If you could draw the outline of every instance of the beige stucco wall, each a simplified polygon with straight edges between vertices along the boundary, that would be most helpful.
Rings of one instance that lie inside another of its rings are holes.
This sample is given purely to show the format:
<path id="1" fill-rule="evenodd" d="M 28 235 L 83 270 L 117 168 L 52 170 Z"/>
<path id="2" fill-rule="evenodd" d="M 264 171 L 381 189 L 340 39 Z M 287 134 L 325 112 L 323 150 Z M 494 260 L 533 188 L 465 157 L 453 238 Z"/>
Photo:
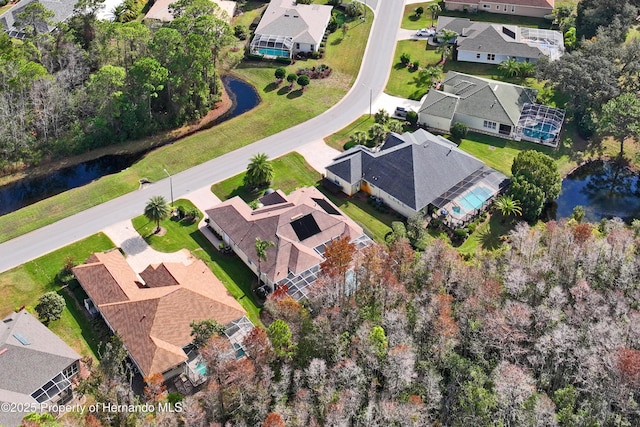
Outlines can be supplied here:
<path id="1" fill-rule="evenodd" d="M 342 190 L 346 195 L 351 196 L 359 191 L 360 187 L 359 183 L 354 184 L 350 184 L 346 181 L 329 171 L 326 171 L 326 179 L 332 182 L 336 183 L 342 187 Z"/>
<path id="2" fill-rule="evenodd" d="M 480 1 L 478 7 L 478 11 L 487 11 L 485 12 L 522 16 L 537 17 L 541 18 L 552 13 L 552 8 L 543 8 L 510 4 L 506 4 L 494 3 L 490 1 Z"/>
<path id="3" fill-rule="evenodd" d="M 427 114 L 421 111 L 419 114 L 418 122 L 422 125 L 426 126 L 430 128 L 437 129 L 449 132 L 452 124 L 450 119 L 439 117 L 434 116 Z"/>
<path id="4" fill-rule="evenodd" d="M 411 208 L 385 192 L 371 183 L 368 183 L 369 190 L 371 191 L 368 193 L 383 200 L 386 205 L 387 205 L 395 211 L 406 217 L 410 217 L 417 212 Z"/>

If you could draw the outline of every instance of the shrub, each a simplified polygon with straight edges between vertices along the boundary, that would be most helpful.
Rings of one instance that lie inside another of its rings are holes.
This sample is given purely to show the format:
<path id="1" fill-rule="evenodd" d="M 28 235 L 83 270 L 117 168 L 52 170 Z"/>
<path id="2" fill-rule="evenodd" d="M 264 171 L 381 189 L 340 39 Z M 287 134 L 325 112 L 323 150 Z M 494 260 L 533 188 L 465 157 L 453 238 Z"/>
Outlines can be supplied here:
<path id="1" fill-rule="evenodd" d="M 297 0 L 297 3 L 302 4 L 307 4 L 307 5 L 312 3 L 312 0 Z"/>
<path id="2" fill-rule="evenodd" d="M 419 7 L 415 9 L 415 13 L 418 17 L 422 15 L 424 12 L 424 8 L 420 6 L 421 7 Z"/>
<path id="3" fill-rule="evenodd" d="M 463 240 L 467 238 L 468 236 L 467 230 L 463 228 L 459 228 L 459 229 L 454 230 L 453 234 L 456 239 Z"/>
<path id="4" fill-rule="evenodd" d="M 375 123 L 383 124 L 383 125 L 387 123 L 389 120 L 389 115 L 387 111 L 385 109 L 381 108 L 374 115 L 374 117 Z"/>
<path id="5" fill-rule="evenodd" d="M 290 65 L 292 62 L 293 61 L 289 58 L 285 57 L 279 57 L 275 59 L 275 62 L 287 65 Z"/>
<path id="6" fill-rule="evenodd" d="M 412 110 L 407 112 L 406 117 L 407 122 L 408 122 L 413 126 L 415 126 L 418 120 L 418 113 Z"/>
<path id="7" fill-rule="evenodd" d="M 39 319 L 46 324 L 52 321 L 58 320 L 61 316 L 66 303 L 63 297 L 57 293 L 52 291 L 44 294 L 39 298 L 38 303 L 35 307 L 35 310 L 38 314 Z"/>
<path id="8" fill-rule="evenodd" d="M 286 75 L 286 69 L 282 67 L 277 67 L 274 73 L 276 79 L 280 81 L 284 79 Z"/>
<path id="9" fill-rule="evenodd" d="M 465 124 L 460 122 L 455 122 L 452 126 L 450 130 L 451 135 L 457 140 L 460 140 L 466 137 L 468 133 L 468 128 Z"/>
<path id="10" fill-rule="evenodd" d="M 474 233 L 477 227 L 477 225 L 474 221 L 467 226 L 467 229 L 470 235 L 473 231 Z"/>
<path id="11" fill-rule="evenodd" d="M 309 86 L 310 81 L 309 77 L 305 75 L 300 75 L 297 79 L 297 84 L 301 86 L 303 90 L 308 84 Z"/>
<path id="12" fill-rule="evenodd" d="M 400 57 L 400 60 L 403 65 L 406 65 L 410 63 L 411 61 L 411 57 L 409 53 L 403 52 Z"/>
<path id="13" fill-rule="evenodd" d="M 332 33 L 336 31 L 338 27 L 338 23 L 335 17 L 336 16 L 332 16 L 327 27 L 327 30 Z M 322 47 L 322 42 L 321 45 Z"/>
<path id="14" fill-rule="evenodd" d="M 245 55 L 246 59 L 251 60 L 261 60 L 265 57 L 263 55 L 257 54 L 255 54 L 249 53 Z"/>
<path id="15" fill-rule="evenodd" d="M 236 25 L 234 28 L 234 36 L 240 40 L 246 40 L 248 35 L 248 31 L 247 31 L 246 27 L 245 27 L 241 25 Z"/>
<path id="16" fill-rule="evenodd" d="M 364 6 L 360 3 L 356 1 L 353 1 L 345 6 L 345 14 L 351 17 L 356 17 L 360 16 L 364 14 Z"/>

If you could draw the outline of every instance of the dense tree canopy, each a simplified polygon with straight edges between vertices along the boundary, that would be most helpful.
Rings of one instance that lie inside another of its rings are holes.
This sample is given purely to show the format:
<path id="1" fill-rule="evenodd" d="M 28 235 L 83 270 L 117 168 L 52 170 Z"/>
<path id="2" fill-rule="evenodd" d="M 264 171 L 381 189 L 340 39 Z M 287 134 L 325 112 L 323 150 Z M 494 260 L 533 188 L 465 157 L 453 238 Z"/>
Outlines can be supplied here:
<path id="1" fill-rule="evenodd" d="M 216 68 L 220 50 L 233 40 L 233 31 L 220 17 L 224 14 L 215 4 L 206 0 L 182 0 L 173 5 L 178 17 L 172 22 L 153 31 L 143 23 L 134 21 L 128 23 L 96 21 L 95 14 L 101 5 L 99 0 L 87 0 L 79 3 L 68 25 L 60 25 L 55 33 L 49 33 L 45 24 L 52 14 L 35 1 L 18 18 L 28 36 L 23 43 L 13 43 L 5 33 L 0 34 L 0 120 L 7 125 L 0 127 L 0 170 L 9 166 L 37 163 L 43 156 L 59 156 L 78 153 L 105 145 L 142 137 L 161 130 L 181 125 L 205 115 L 219 99 L 219 82 Z"/>

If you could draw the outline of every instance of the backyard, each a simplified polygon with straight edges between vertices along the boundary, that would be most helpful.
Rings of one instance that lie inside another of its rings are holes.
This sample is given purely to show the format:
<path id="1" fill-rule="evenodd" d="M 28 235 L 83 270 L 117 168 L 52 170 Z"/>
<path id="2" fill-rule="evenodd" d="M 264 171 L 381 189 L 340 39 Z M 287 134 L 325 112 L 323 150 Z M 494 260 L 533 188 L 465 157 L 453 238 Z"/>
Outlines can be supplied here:
<path id="1" fill-rule="evenodd" d="M 72 281 L 68 288 L 63 289 L 62 285 L 57 279 L 57 275 L 63 268 L 67 259 L 71 259 L 76 264 L 80 264 L 93 253 L 111 249 L 115 246 L 106 235 L 99 233 L 26 263 L 21 266 L 0 274 L 0 308 L 0 316 L 4 317 L 13 311 L 24 305 L 35 316 L 34 308 L 40 296 L 46 292 L 53 291 L 60 293 L 65 299 L 67 308 L 63 311 L 61 319 L 51 322 L 48 327 L 81 355 L 96 358 L 100 339 L 96 336 L 93 322 L 89 320 L 82 305 L 82 301 L 76 301 L 71 294 L 81 295 L 77 288 L 77 282 Z"/>
<path id="2" fill-rule="evenodd" d="M 199 219 L 192 221 L 187 219 L 179 220 L 175 218 L 169 218 L 159 223 L 167 232 L 161 236 L 153 233 L 156 224 L 151 222 L 143 215 L 137 217 L 132 220 L 134 227 L 152 248 L 161 252 L 173 252 L 186 248 L 195 256 L 204 261 L 215 275 L 224 285 L 229 292 L 243 307 L 247 312 L 247 316 L 255 325 L 260 325 L 260 309 L 253 297 L 251 290 L 251 285 L 254 279 L 254 275 L 239 258 L 231 254 L 223 254 L 209 242 L 198 229 L 198 223 L 202 216 L 202 212 L 198 211 L 193 204 L 187 200 L 180 199 L 174 202 L 175 207 L 181 206 L 187 212 L 195 211 Z"/>

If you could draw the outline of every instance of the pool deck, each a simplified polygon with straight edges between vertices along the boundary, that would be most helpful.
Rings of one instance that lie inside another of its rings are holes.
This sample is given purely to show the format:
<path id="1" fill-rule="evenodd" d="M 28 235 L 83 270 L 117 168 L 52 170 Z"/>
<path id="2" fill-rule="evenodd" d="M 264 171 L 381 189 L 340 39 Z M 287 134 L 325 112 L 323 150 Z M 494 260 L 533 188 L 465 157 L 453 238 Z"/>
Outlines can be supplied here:
<path id="1" fill-rule="evenodd" d="M 478 214 L 484 210 L 498 193 L 499 189 L 494 188 L 486 183 L 482 182 L 475 185 L 453 200 L 448 203 L 443 207 L 448 213 L 447 221 L 454 226 L 462 226 L 469 222 Z M 481 204 L 477 208 L 467 209 L 462 205 L 471 203 L 468 199 L 473 199 L 482 200 Z M 479 195 L 487 196 L 483 199 Z"/>

